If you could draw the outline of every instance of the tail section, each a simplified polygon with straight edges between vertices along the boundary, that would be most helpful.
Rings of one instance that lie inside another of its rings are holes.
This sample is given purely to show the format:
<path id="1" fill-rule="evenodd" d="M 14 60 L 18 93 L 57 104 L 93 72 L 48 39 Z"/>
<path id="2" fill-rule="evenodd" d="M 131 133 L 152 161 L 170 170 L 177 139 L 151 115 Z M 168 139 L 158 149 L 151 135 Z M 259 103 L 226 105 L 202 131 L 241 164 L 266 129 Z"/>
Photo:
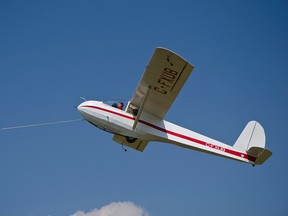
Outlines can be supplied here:
<path id="1" fill-rule="evenodd" d="M 254 121 L 250 121 L 246 126 L 237 140 L 233 147 L 234 148 L 237 150 L 243 151 L 247 152 L 246 151 L 253 146 L 262 147 L 260 148 L 265 148 L 265 143 L 266 139 L 264 130 L 263 128 L 258 122 Z"/>
<path id="2" fill-rule="evenodd" d="M 251 161 L 256 165 L 264 163 L 272 154 L 272 152 L 267 149 L 265 149 L 265 140 L 266 142 L 265 132 L 263 128 L 258 122 L 254 121 L 250 121 L 246 126 L 239 137 L 236 142 L 233 146 L 234 149 L 245 152 L 252 158 L 256 158 L 255 159 Z"/>

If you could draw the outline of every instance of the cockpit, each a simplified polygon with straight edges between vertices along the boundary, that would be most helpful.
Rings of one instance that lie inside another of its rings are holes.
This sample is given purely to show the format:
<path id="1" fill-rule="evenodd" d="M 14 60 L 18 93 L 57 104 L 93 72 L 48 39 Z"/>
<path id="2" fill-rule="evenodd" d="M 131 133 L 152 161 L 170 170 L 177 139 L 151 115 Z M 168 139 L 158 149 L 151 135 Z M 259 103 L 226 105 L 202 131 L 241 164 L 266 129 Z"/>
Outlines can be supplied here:
<path id="1" fill-rule="evenodd" d="M 125 110 L 129 101 L 123 100 L 110 100 L 108 101 L 104 101 L 103 103 L 113 107 L 117 108 L 121 110 Z"/>

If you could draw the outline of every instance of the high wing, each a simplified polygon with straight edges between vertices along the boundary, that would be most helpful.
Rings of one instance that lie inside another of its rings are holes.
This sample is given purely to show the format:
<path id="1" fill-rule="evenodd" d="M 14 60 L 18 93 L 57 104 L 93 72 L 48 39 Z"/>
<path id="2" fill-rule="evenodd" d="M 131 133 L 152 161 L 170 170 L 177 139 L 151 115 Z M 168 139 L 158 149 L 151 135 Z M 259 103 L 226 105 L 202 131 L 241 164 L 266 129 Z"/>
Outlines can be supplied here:
<path id="1" fill-rule="evenodd" d="M 194 67 L 191 64 L 175 53 L 164 48 L 156 48 L 154 53 L 131 99 L 128 107 L 127 112 L 132 113 L 137 116 L 135 123 L 136 125 L 142 111 L 144 111 L 163 119 L 183 86 L 185 82 L 188 78 Z"/>

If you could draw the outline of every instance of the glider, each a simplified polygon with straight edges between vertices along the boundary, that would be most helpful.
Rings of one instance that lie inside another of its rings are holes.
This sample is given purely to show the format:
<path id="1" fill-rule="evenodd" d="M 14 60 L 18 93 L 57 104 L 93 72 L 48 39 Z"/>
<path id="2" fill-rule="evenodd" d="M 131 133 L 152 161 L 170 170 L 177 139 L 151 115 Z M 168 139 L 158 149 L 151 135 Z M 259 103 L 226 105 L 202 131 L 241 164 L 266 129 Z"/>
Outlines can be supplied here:
<path id="1" fill-rule="evenodd" d="M 112 101 L 108 102 L 96 101 L 83 101 L 77 108 L 83 118 L 93 125 L 103 130 L 114 134 L 113 139 L 116 142 L 142 152 L 150 141 L 162 142 L 172 144 L 183 147 L 252 164 L 253 166 L 261 164 L 271 156 L 272 152 L 265 148 L 265 133 L 263 128 L 257 121 L 250 121 L 245 128 L 233 146 L 228 145 L 174 124 L 164 120 L 166 114 L 192 71 L 194 66 L 175 53 L 164 48 L 156 48 L 152 57 L 130 101 L 126 103 L 123 101 Z"/>

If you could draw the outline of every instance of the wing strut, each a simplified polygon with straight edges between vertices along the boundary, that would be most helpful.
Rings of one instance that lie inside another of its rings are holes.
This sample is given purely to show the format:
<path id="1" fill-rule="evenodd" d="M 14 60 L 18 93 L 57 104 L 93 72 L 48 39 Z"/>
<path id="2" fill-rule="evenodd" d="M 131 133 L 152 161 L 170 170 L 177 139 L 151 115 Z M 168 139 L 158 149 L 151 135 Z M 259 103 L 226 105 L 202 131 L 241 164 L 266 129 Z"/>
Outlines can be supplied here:
<path id="1" fill-rule="evenodd" d="M 142 100 L 140 105 L 140 109 L 139 109 L 136 117 L 132 128 L 133 128 L 133 130 L 135 129 L 138 123 L 140 117 L 142 113 L 144 106 L 143 106 L 145 103 L 147 99 L 149 94 L 150 94 L 151 90 L 151 84 L 150 86 L 149 84 L 148 89 Z"/>

